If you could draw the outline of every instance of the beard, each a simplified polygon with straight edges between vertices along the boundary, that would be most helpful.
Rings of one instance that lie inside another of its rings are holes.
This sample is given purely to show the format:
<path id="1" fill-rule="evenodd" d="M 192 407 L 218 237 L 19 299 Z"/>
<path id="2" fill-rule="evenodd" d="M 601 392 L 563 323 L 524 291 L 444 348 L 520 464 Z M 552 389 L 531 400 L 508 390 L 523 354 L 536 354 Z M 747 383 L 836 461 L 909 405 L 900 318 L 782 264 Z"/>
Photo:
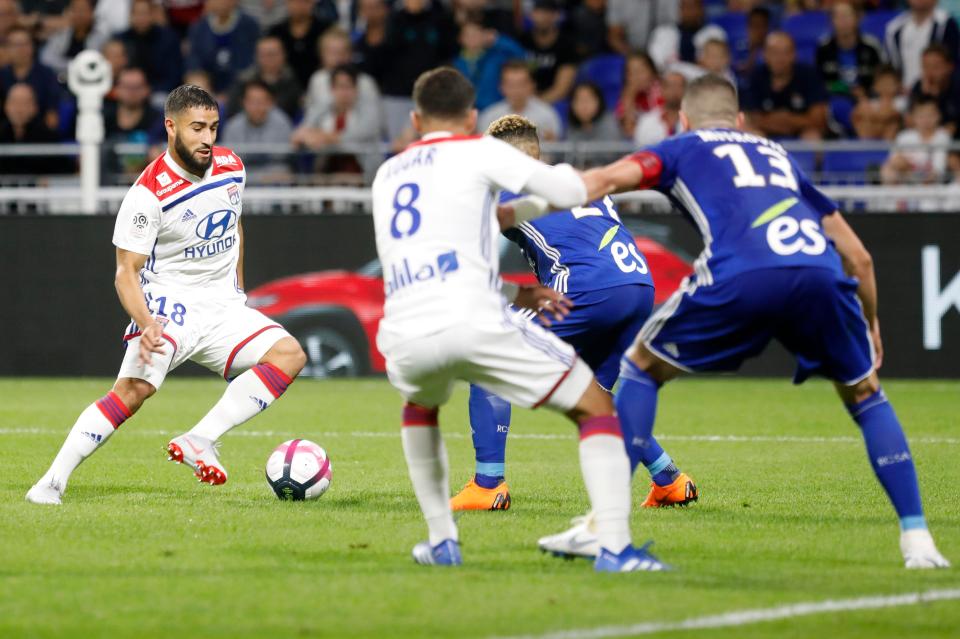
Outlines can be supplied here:
<path id="1" fill-rule="evenodd" d="M 186 146 L 178 134 L 174 140 L 174 148 L 178 156 L 188 171 L 198 176 L 202 177 L 210 166 L 213 158 L 212 153 L 204 160 L 198 159 Z M 207 147 L 199 147 L 198 150 L 202 148 Z"/>

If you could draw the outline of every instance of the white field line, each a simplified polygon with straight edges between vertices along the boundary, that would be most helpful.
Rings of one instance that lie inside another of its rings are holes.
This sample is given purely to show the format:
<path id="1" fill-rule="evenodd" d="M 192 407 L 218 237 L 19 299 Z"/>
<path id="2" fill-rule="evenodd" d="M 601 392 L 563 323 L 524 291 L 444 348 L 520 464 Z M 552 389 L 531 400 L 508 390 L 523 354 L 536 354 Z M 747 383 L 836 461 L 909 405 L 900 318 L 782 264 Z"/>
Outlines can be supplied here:
<path id="1" fill-rule="evenodd" d="M 609 626 L 512 637 L 501 639 L 601 639 L 611 637 L 630 637 L 688 630 L 698 630 L 732 627 L 820 614 L 888 608 L 926 604 L 934 602 L 960 599 L 960 589 L 938 589 L 895 595 L 872 595 L 855 598 L 796 603 L 769 608 L 743 610 L 691 618 L 674 622 L 650 622 L 619 626 Z"/>
<path id="2" fill-rule="evenodd" d="M 723 443 L 761 443 L 765 442 L 782 443 L 862 443 L 862 438 L 851 436 L 826 437 L 822 436 L 759 436 L 737 435 L 682 435 L 658 434 L 656 439 L 665 441 Z M 308 433 L 310 437 L 399 438 L 399 428 L 395 431 L 329 431 Z M 29 427 L 0 428 L 0 436 L 23 435 L 39 435 L 66 434 L 68 429 Z M 509 438 L 524 440 L 573 440 L 575 436 L 572 430 L 567 433 L 510 433 Z M 229 436 L 256 437 L 292 437 L 289 431 L 243 429 L 242 427 L 230 432 Z M 121 427 L 126 435 L 152 436 L 172 436 L 183 432 L 176 430 L 138 429 L 134 426 Z M 910 444 L 929 444 L 952 445 L 960 444 L 960 438 L 919 436 L 909 438 Z M 444 438 L 463 439 L 467 437 L 466 433 L 444 431 Z"/>

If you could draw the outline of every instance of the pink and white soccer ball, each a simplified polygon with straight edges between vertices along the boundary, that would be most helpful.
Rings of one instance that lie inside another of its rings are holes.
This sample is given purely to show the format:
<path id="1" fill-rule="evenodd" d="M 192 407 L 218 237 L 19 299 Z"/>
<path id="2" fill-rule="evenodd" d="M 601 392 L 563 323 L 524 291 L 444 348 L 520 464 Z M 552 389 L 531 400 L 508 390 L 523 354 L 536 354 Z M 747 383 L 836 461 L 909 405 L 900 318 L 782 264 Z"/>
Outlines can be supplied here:
<path id="1" fill-rule="evenodd" d="M 266 477 L 269 484 L 279 499 L 295 501 L 318 498 L 326 492 L 330 485 L 332 477 L 332 466 L 325 450 L 316 443 L 301 439 L 295 439 L 283 443 L 275 449 L 267 460 L 266 469 Z"/>

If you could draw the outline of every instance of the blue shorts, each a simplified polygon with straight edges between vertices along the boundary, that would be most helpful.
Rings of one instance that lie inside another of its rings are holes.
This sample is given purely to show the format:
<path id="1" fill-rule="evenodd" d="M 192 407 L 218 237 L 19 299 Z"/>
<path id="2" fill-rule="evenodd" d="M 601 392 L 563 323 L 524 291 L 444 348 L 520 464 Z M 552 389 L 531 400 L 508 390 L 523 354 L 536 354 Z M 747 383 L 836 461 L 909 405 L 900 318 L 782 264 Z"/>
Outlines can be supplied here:
<path id="1" fill-rule="evenodd" d="M 572 345 L 578 354 L 590 367 L 600 385 L 611 390 L 619 375 L 620 361 L 623 354 L 632 343 L 652 312 L 654 298 L 654 287 L 638 284 L 631 284 L 592 291 L 567 295 L 575 303 L 570 315 L 560 322 L 555 322 L 547 328 L 563 340 Z"/>
<path id="2" fill-rule="evenodd" d="M 858 282 L 823 268 L 775 268 L 750 271 L 703 288 L 687 280 L 642 329 L 641 337 L 646 346 L 662 359 L 687 372 L 730 371 L 738 369 L 745 360 L 761 353 L 771 339 L 776 339 L 796 356 L 797 366 L 794 382 L 799 384 L 816 373 L 843 384 L 852 385 L 866 378 L 874 369 L 874 353 L 869 331 L 856 291 Z"/>

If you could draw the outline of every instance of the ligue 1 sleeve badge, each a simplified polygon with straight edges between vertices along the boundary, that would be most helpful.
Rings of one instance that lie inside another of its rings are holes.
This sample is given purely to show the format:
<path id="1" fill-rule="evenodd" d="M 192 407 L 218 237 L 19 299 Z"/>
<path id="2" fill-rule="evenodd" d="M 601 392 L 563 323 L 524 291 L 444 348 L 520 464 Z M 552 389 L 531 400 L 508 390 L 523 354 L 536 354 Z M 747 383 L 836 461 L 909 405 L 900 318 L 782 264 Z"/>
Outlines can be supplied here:
<path id="1" fill-rule="evenodd" d="M 239 190 L 238 186 L 234 184 L 229 186 L 227 190 L 229 197 L 230 203 L 235 206 L 240 204 L 240 197 Z"/>

